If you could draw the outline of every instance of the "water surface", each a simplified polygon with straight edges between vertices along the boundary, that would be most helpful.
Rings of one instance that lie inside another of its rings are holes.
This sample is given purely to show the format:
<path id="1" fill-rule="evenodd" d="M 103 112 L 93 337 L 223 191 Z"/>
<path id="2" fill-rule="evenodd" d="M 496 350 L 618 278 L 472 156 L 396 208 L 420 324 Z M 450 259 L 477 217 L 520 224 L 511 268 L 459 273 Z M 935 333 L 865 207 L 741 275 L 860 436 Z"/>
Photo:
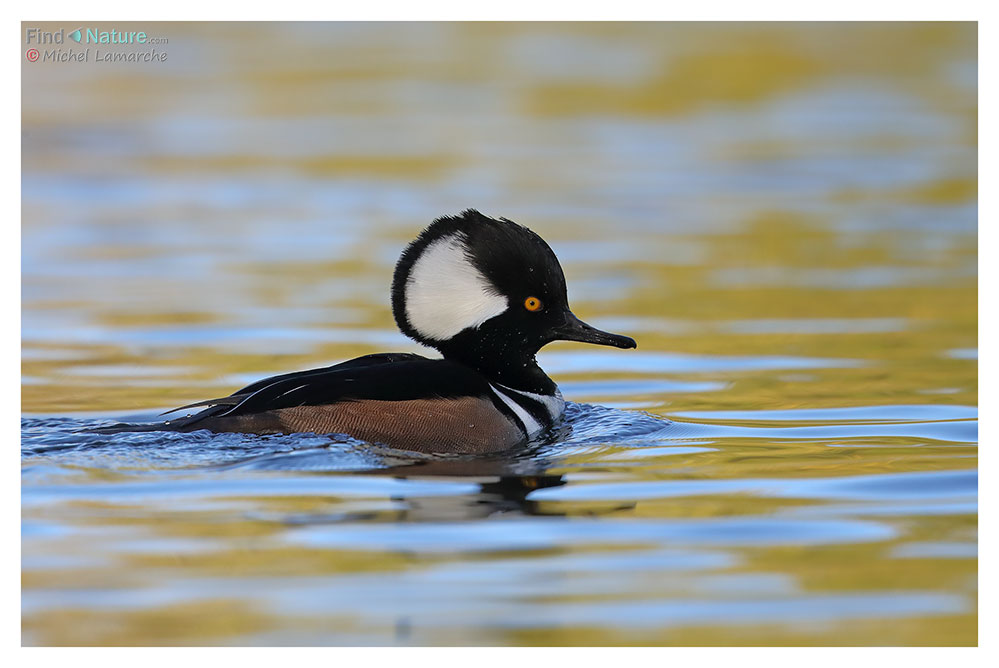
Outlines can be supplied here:
<path id="1" fill-rule="evenodd" d="M 964 645 L 977 643 L 977 41 L 973 24 L 525 24 L 159 25 L 170 59 L 159 64 L 24 63 L 22 154 L 22 643 L 31 645 L 204 644 L 647 644 Z M 122 419 L 150 420 L 167 408 L 229 392 L 262 377 L 386 350 L 425 352 L 394 329 L 387 299 L 392 267 L 405 243 L 434 217 L 472 207 L 526 224 L 546 238 L 564 263 L 574 312 L 596 326 L 636 337 L 635 352 L 553 343 L 538 358 L 571 403 L 559 435 L 513 456 L 486 458 L 420 456 L 336 437 L 185 434 L 84 435 L 80 429 Z"/>

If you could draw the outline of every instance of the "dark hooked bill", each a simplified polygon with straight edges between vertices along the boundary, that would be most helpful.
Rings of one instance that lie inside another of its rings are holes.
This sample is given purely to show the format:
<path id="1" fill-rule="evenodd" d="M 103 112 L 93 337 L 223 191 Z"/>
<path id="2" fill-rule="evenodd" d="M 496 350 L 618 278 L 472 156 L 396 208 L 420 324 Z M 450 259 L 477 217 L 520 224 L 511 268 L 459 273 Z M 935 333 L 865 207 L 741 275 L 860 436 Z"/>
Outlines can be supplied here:
<path id="1" fill-rule="evenodd" d="M 554 340 L 574 341 L 602 345 L 612 346 L 625 349 L 637 348 L 635 340 L 629 337 L 599 330 L 578 319 L 575 315 L 566 311 L 566 323 L 554 329 Z"/>

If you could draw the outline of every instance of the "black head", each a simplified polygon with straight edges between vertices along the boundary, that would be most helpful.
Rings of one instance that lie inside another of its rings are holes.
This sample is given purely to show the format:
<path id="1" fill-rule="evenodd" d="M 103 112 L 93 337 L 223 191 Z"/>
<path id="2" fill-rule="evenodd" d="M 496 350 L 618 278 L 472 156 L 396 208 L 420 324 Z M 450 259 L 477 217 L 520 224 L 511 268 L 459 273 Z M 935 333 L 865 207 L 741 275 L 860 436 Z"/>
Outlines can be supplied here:
<path id="1" fill-rule="evenodd" d="M 626 348 L 636 348 L 634 339 L 593 329 L 575 317 L 568 306 L 564 273 L 553 251 L 542 238 L 530 230 L 507 219 L 494 219 L 470 209 L 458 216 L 438 218 L 405 249 L 395 269 L 392 290 L 393 315 L 400 329 L 405 335 L 441 351 L 444 356 L 486 371 L 532 359 L 542 346 L 556 340 L 577 341 Z"/>

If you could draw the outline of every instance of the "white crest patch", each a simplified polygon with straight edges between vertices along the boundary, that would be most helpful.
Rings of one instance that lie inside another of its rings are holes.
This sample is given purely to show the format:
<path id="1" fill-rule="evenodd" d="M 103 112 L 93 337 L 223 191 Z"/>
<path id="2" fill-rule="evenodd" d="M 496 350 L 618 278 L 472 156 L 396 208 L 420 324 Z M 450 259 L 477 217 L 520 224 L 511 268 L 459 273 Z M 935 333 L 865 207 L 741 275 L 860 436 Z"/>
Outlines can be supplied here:
<path id="1" fill-rule="evenodd" d="M 448 340 L 466 328 L 477 327 L 508 309 L 508 299 L 501 295 L 467 258 L 463 234 L 457 234 L 440 238 L 430 243 L 415 262 L 407 279 L 404 296 L 406 317 L 413 328 L 424 337 L 440 341 Z"/>

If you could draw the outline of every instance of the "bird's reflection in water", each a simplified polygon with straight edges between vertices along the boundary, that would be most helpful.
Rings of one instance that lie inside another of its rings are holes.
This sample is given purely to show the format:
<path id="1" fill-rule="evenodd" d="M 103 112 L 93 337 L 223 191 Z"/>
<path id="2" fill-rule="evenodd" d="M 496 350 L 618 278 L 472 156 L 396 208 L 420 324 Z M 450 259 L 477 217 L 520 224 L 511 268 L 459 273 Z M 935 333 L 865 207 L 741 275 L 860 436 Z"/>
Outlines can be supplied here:
<path id="1" fill-rule="evenodd" d="M 402 507 L 396 521 L 431 522 L 479 519 L 499 514 L 545 515 L 561 515 L 562 513 L 542 511 L 538 503 L 528 499 L 531 492 L 543 488 L 556 487 L 566 484 L 563 476 L 546 472 L 552 463 L 537 457 L 536 453 L 529 452 L 506 458 L 500 456 L 465 458 L 455 457 L 423 459 L 368 472 L 377 475 L 387 475 L 400 479 L 445 480 L 477 483 L 477 492 L 470 494 L 410 497 L 406 496 L 392 497 Z"/>
<path id="2" fill-rule="evenodd" d="M 396 521 L 421 522 L 457 521 L 480 519 L 500 514 L 545 515 L 561 515 L 562 513 L 542 511 L 538 503 L 530 500 L 527 496 L 536 489 L 559 486 L 566 484 L 562 476 L 516 476 L 502 477 L 488 481 L 476 481 L 479 489 L 473 494 L 421 497 L 393 497 L 402 507 L 396 517 Z"/>
<path id="3" fill-rule="evenodd" d="M 525 450 L 487 455 L 431 455 L 398 450 L 370 444 L 353 443 L 321 448 L 309 448 L 257 457 L 224 468 L 260 470 L 288 470 L 309 471 L 337 476 L 342 475 L 384 477 L 400 480 L 475 483 L 474 492 L 438 494 L 407 493 L 391 495 L 392 508 L 363 511 L 331 508 L 331 512 L 285 515 L 281 521 L 292 524 L 318 524 L 352 522 L 444 522 L 476 520 L 498 515 L 561 516 L 566 514 L 557 506 L 530 500 L 531 493 L 537 490 L 565 485 L 566 480 L 562 473 L 553 473 L 566 465 L 545 443 Z M 623 508 L 607 509 L 612 512 Z"/>

